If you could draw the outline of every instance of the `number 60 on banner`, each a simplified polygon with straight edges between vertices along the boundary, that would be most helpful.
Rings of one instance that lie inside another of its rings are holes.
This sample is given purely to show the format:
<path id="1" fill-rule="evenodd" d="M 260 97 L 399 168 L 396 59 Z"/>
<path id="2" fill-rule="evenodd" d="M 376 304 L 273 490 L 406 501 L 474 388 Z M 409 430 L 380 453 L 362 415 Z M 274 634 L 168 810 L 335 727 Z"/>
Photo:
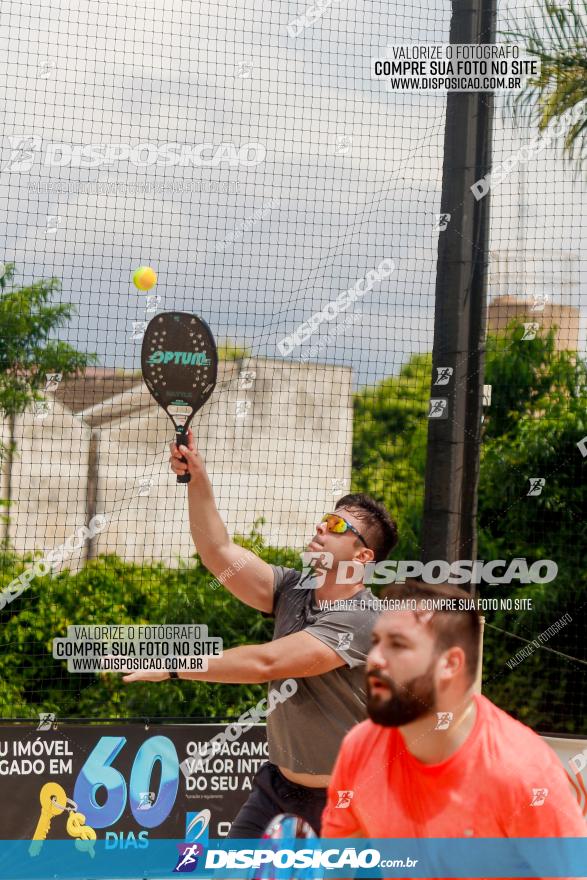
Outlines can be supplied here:
<path id="1" fill-rule="evenodd" d="M 138 824 L 144 827 L 151 828 L 158 826 L 169 816 L 175 802 L 179 783 L 179 761 L 174 744 L 168 737 L 159 735 L 147 739 L 138 750 L 131 769 L 129 790 L 131 811 Z M 127 801 L 127 783 L 122 773 L 111 765 L 126 743 L 126 738 L 121 736 L 106 736 L 101 738 L 80 770 L 75 784 L 74 798 L 80 812 L 85 815 L 87 824 L 94 828 L 105 828 L 117 822 L 124 811 Z M 156 762 L 160 762 L 161 778 L 156 800 L 148 810 L 140 809 L 141 793 L 151 790 L 151 778 Z M 101 788 L 105 789 L 106 798 L 102 804 L 98 803 L 96 795 Z"/>

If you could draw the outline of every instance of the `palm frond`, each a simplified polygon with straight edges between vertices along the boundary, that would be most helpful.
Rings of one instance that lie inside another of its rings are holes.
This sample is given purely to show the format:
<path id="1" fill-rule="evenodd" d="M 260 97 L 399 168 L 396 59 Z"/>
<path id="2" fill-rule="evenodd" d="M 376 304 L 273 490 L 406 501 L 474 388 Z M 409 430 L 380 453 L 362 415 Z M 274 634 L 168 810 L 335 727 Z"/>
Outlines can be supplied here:
<path id="1" fill-rule="evenodd" d="M 536 123 L 540 131 L 544 131 L 554 122 L 561 119 L 566 112 L 578 107 L 585 102 L 584 113 L 570 124 L 564 135 L 564 150 L 571 158 L 575 158 L 577 149 L 582 156 L 582 147 L 587 145 L 587 0 L 578 4 L 573 0 L 565 8 L 550 0 L 544 0 L 544 5 L 538 15 L 528 17 L 523 27 L 513 22 L 516 28 L 500 33 L 508 42 L 524 46 L 526 53 L 540 60 L 540 72 L 538 76 L 529 79 L 524 89 L 512 98 L 510 105 L 517 122 Z"/>

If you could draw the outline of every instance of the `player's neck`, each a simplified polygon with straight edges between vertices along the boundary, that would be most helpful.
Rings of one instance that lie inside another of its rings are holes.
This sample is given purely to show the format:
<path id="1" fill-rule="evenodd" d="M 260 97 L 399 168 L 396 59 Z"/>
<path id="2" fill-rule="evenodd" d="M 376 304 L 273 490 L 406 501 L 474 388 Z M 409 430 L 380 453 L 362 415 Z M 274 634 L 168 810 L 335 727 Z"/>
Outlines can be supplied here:
<path id="1" fill-rule="evenodd" d="M 335 574 L 331 581 L 329 576 L 326 577 L 324 583 L 316 593 L 316 599 L 322 601 L 331 601 L 349 599 L 364 589 L 363 582 L 342 585 L 336 583 L 336 576 Z"/>
<path id="2" fill-rule="evenodd" d="M 467 694 L 458 705 L 449 710 L 429 714 L 413 723 L 399 729 L 408 749 L 414 758 L 426 764 L 435 764 L 443 762 L 453 755 L 466 741 L 473 729 L 477 716 L 477 704 L 473 694 Z"/>

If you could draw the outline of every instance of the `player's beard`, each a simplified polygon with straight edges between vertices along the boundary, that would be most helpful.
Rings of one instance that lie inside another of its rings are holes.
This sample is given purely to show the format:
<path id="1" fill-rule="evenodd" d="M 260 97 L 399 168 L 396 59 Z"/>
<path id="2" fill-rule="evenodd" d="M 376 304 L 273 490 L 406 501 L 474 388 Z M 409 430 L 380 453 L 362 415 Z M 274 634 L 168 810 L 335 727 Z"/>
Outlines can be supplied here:
<path id="1" fill-rule="evenodd" d="M 368 695 L 367 704 L 367 711 L 370 718 L 374 723 L 387 727 L 398 727 L 408 724 L 433 711 L 436 705 L 436 689 L 433 676 L 434 658 L 425 673 L 412 679 L 401 686 L 396 684 L 390 677 L 378 671 L 374 671 L 368 675 L 367 684 Z M 390 694 L 387 698 L 380 696 L 373 697 L 370 692 L 369 685 L 369 678 L 377 678 L 390 688 Z"/>

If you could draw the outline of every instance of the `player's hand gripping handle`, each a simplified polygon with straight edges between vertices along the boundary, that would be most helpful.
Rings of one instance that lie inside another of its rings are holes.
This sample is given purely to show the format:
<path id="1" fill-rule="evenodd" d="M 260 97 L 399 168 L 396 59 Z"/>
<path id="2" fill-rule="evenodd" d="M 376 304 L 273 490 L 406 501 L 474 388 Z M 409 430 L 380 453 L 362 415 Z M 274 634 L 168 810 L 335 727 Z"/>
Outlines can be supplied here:
<path id="1" fill-rule="evenodd" d="M 182 430 L 176 430 L 176 443 L 177 447 L 183 446 L 187 447 L 189 446 L 188 439 L 188 434 Z M 185 474 L 177 475 L 177 483 L 189 483 L 191 479 L 191 476 L 188 470 Z M 187 463 L 185 456 L 181 456 L 181 462 Z"/>

